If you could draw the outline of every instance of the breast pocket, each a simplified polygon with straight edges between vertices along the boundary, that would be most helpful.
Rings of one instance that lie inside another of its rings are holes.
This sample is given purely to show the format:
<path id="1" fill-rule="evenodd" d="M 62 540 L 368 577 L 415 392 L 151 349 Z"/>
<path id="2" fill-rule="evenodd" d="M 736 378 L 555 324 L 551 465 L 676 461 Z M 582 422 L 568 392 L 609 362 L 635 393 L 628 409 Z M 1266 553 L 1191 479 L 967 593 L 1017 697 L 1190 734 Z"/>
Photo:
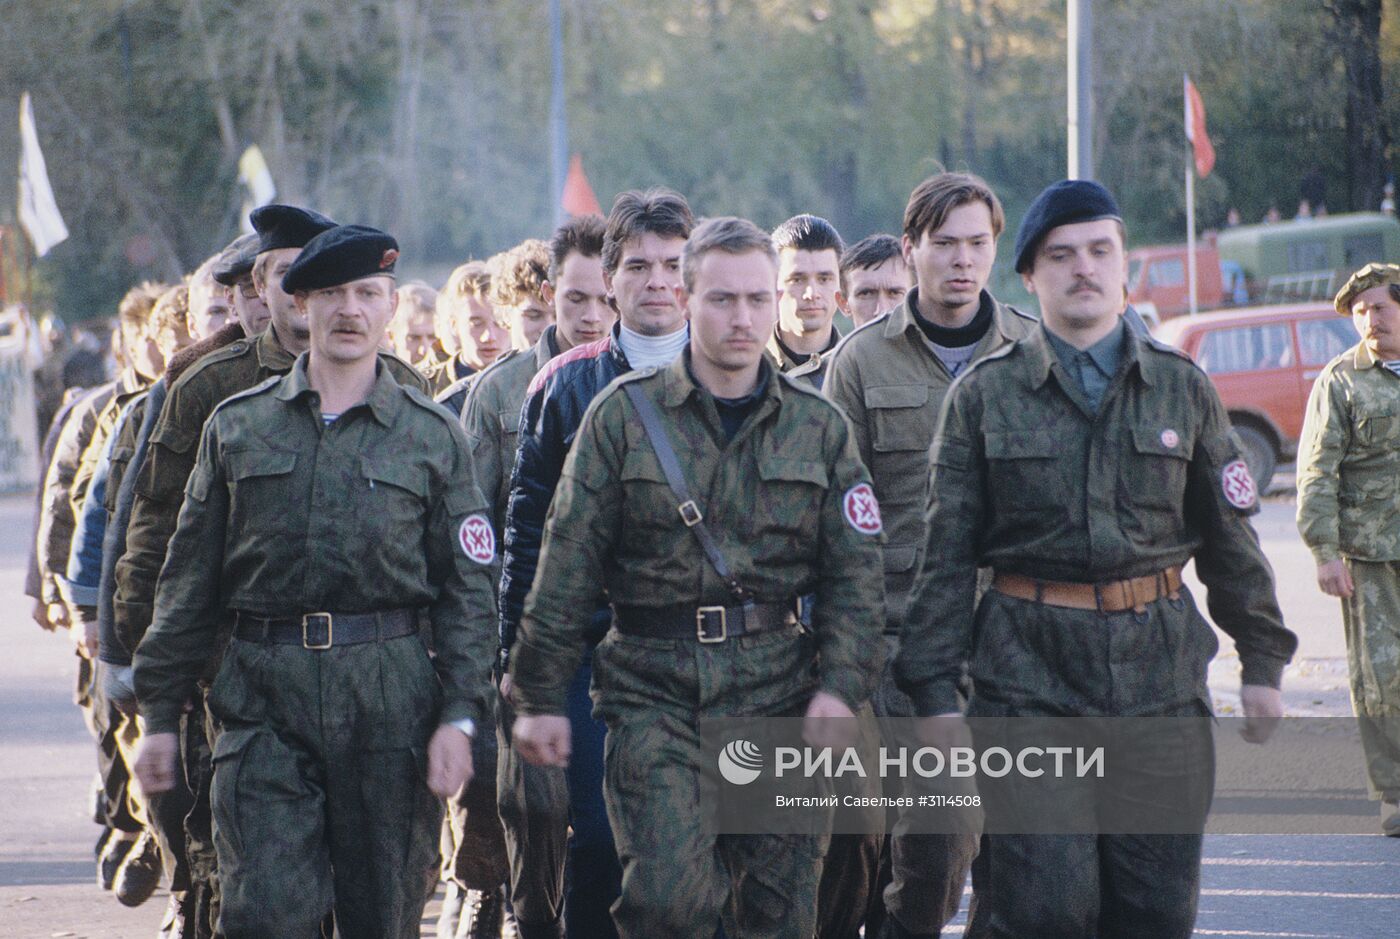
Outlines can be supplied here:
<path id="1" fill-rule="evenodd" d="M 417 542 L 414 538 L 422 538 L 429 499 L 429 479 L 426 467 L 411 462 L 364 457 L 360 462 L 368 501 L 355 507 L 357 525 L 367 547 L 372 549 L 392 543 Z"/>
<path id="2" fill-rule="evenodd" d="M 795 538 L 815 546 L 822 503 L 829 482 L 825 466 L 819 462 L 770 457 L 759 459 L 758 470 L 763 486 L 762 497 L 755 502 L 756 511 L 754 517 L 755 535 L 774 534 L 786 538 Z"/>
<path id="3" fill-rule="evenodd" d="M 270 450 L 239 450 L 228 452 L 225 457 L 230 498 L 229 516 L 231 529 L 252 533 L 261 531 L 281 532 L 289 529 L 291 519 L 301 513 L 296 510 L 303 507 L 303 494 L 298 492 L 293 478 L 298 459 L 295 453 Z"/>
<path id="4" fill-rule="evenodd" d="M 1360 416 L 1357 421 L 1356 440 L 1362 446 L 1369 448 L 1393 450 L 1400 446 L 1400 417 L 1392 413 L 1371 413 Z"/>
<path id="5" fill-rule="evenodd" d="M 929 405 L 930 389 L 925 385 L 872 386 L 865 390 L 864 397 L 870 427 L 872 452 L 870 469 L 875 489 L 887 514 L 895 523 L 890 535 L 892 545 L 905 541 L 911 546 L 921 540 L 920 533 L 901 530 L 900 520 L 917 517 L 922 513 L 926 499 L 929 472 L 928 455 L 934 432 L 935 411 Z"/>
<path id="6" fill-rule="evenodd" d="M 1164 441 L 1163 433 L 1149 425 L 1133 427 L 1130 449 L 1120 465 L 1120 494 L 1125 504 L 1144 507 L 1157 511 L 1180 512 L 1184 504 L 1189 452 L 1187 441 L 1179 439 L 1173 434 Z"/>
<path id="7" fill-rule="evenodd" d="M 1031 513 L 1053 509 L 1056 505 L 1055 494 L 1062 488 L 1059 467 L 1063 446 L 1051 432 L 1037 430 L 987 433 L 985 443 L 991 504 L 997 508 Z"/>
<path id="8" fill-rule="evenodd" d="M 633 450 L 626 454 L 620 475 L 624 493 L 623 506 L 623 530 L 629 534 L 629 542 L 635 538 L 651 550 L 661 551 L 680 520 L 679 501 L 670 489 L 657 459 L 649 451 Z"/>

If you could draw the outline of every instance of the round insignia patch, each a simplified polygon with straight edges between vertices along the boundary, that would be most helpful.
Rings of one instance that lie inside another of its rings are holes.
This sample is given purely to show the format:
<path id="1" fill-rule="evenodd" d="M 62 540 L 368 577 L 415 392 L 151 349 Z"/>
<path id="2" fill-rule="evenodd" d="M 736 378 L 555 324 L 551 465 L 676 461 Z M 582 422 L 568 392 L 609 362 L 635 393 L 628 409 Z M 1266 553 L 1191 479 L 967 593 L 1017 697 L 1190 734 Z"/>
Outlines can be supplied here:
<path id="1" fill-rule="evenodd" d="M 1179 444 L 1180 440 L 1178 433 L 1174 430 L 1169 428 L 1163 430 L 1160 436 L 1160 440 L 1163 446 L 1173 448 Z"/>
<path id="2" fill-rule="evenodd" d="M 1244 460 L 1235 460 L 1224 467 L 1221 478 L 1222 490 L 1229 504 L 1238 509 L 1247 509 L 1254 505 L 1257 495 L 1257 489 Z"/>
<path id="3" fill-rule="evenodd" d="M 494 531 L 485 516 L 478 513 L 464 519 L 459 529 L 459 540 L 464 554 L 474 562 L 485 565 L 491 563 L 495 556 L 496 548 Z"/>
<path id="4" fill-rule="evenodd" d="M 870 485 L 866 483 L 859 483 L 847 491 L 843 499 L 843 509 L 845 518 L 852 528 L 862 534 L 874 536 L 882 532 L 883 526 L 878 502 Z"/>

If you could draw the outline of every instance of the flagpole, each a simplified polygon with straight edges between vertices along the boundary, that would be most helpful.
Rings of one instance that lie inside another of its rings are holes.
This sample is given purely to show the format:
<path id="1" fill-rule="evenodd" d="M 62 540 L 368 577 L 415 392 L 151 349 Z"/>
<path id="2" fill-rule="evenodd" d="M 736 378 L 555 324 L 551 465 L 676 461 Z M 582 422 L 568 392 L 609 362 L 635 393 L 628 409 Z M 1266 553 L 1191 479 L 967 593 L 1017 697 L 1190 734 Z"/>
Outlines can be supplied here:
<path id="1" fill-rule="evenodd" d="M 1185 150 L 1185 186 L 1187 229 L 1187 261 L 1189 313 L 1194 316 L 1198 311 L 1198 295 L 1194 183 L 1194 152 L 1191 139 L 1193 124 L 1188 86 L 1189 77 L 1183 75 L 1183 87 L 1184 115 L 1187 140 Z"/>

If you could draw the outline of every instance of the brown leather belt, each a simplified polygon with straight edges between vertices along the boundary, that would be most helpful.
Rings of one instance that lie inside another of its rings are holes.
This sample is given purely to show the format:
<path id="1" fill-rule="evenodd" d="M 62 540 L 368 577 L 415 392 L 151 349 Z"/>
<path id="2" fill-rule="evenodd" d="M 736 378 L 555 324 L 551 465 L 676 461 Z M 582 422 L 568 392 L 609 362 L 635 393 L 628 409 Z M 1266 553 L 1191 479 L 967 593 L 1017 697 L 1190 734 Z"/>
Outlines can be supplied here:
<path id="1" fill-rule="evenodd" d="M 992 588 L 1007 596 L 1054 606 L 1111 613 L 1129 610 L 1142 613 L 1147 605 L 1164 597 L 1176 599 L 1182 586 L 1181 567 L 1172 567 L 1154 574 L 1124 580 L 1093 584 L 1041 580 L 1020 574 L 996 572 Z"/>
<path id="2" fill-rule="evenodd" d="M 282 617 L 266 618 L 238 611 L 235 615 L 234 635 L 240 640 L 274 644 L 298 645 L 311 650 L 323 650 L 338 646 L 392 639 L 413 634 L 418 631 L 418 611 L 414 609 L 396 609 L 371 613 L 338 613 L 324 612 L 308 613 L 298 617 Z"/>
<path id="3" fill-rule="evenodd" d="M 675 639 L 693 639 L 704 644 L 722 643 L 727 638 L 793 627 L 800 619 L 799 600 L 786 603 L 767 603 L 757 602 L 745 605 L 692 607 L 676 606 L 658 608 L 618 606 L 614 608 L 614 625 L 621 634 L 639 637 Z"/>

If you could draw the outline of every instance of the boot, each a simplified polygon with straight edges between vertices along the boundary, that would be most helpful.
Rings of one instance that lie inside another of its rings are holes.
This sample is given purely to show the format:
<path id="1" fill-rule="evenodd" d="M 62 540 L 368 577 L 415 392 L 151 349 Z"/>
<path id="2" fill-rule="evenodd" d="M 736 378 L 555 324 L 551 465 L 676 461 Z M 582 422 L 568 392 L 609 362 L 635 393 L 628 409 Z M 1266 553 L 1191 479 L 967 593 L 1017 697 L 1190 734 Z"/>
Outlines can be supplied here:
<path id="1" fill-rule="evenodd" d="M 97 865 L 97 883 L 105 891 L 112 890 L 122 863 L 130 853 L 138 839 L 120 837 L 123 833 L 114 831 L 105 839 Z"/>
<path id="2" fill-rule="evenodd" d="M 938 939 L 939 932 L 927 933 L 916 933 L 907 929 L 891 914 L 887 912 L 881 927 L 878 939 Z"/>
<path id="3" fill-rule="evenodd" d="M 154 892 L 160 881 L 162 872 L 159 849 L 150 832 L 143 832 L 129 852 L 118 870 L 113 890 L 119 902 L 128 907 L 137 907 L 146 902 Z"/>

